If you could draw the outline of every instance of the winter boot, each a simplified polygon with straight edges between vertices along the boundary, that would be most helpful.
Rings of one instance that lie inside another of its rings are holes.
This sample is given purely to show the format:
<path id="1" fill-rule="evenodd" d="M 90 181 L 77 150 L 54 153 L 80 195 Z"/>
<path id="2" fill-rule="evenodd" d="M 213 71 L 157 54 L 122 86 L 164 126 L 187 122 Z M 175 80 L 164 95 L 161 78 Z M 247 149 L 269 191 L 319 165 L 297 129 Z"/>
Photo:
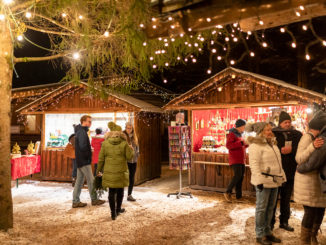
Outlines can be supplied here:
<path id="1" fill-rule="evenodd" d="M 300 241 L 300 245 L 310 245 L 311 243 L 311 230 L 313 229 L 306 228 L 302 226 L 301 227 Z"/>
<path id="2" fill-rule="evenodd" d="M 314 245 L 318 245 L 319 243 L 317 239 L 318 234 L 320 227 L 321 224 L 314 224 L 312 229 L 311 236 L 311 244 Z"/>
<path id="3" fill-rule="evenodd" d="M 132 195 L 128 195 L 127 200 L 128 201 L 135 202 L 136 200 Z"/>
<path id="4" fill-rule="evenodd" d="M 123 208 L 119 209 L 121 210 L 116 210 L 116 214 L 117 216 L 125 212 L 126 210 Z"/>
<path id="5" fill-rule="evenodd" d="M 268 240 L 264 237 L 265 238 L 256 238 L 256 243 L 266 245 L 271 245 L 272 243 L 272 242 Z"/>
<path id="6" fill-rule="evenodd" d="M 112 220 L 115 220 L 117 216 L 116 211 L 116 206 L 115 195 L 110 196 L 109 194 L 109 203 L 111 212 L 111 216 Z"/>

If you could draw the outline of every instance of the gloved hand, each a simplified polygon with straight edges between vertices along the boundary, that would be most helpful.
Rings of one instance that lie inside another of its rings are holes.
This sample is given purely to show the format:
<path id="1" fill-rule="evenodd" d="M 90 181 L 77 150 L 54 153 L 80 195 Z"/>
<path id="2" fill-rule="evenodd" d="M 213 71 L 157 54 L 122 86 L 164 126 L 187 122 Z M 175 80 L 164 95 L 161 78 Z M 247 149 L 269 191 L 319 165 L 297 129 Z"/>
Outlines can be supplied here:
<path id="1" fill-rule="evenodd" d="M 264 187 L 263 184 L 259 184 L 261 185 L 257 185 L 257 188 L 260 192 L 263 191 Z"/>

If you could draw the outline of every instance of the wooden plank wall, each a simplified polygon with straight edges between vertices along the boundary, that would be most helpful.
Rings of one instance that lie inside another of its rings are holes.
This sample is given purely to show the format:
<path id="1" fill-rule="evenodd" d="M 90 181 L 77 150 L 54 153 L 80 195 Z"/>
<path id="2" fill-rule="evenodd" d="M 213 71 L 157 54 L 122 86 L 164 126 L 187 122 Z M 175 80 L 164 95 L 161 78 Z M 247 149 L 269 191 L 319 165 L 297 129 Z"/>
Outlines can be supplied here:
<path id="1" fill-rule="evenodd" d="M 190 186 L 204 187 L 201 189 L 205 189 L 205 187 L 210 187 L 211 190 L 219 190 L 226 189 L 231 180 L 233 176 L 233 172 L 230 166 L 225 166 L 209 164 L 193 164 L 190 176 Z M 216 162 L 223 163 L 228 163 L 228 154 L 221 154 L 199 153 L 192 153 L 193 161 L 197 161 Z M 246 167 L 244 180 L 243 181 L 243 191 L 254 191 L 253 187 L 250 182 L 251 175 L 249 167 Z"/>
<path id="2" fill-rule="evenodd" d="M 139 142 L 140 151 L 140 155 L 138 160 L 135 181 L 137 185 L 143 182 L 160 176 L 161 174 L 161 119 L 160 121 L 161 116 L 160 114 L 148 113 L 142 113 L 138 116 L 136 116 L 135 122 L 135 126 Z"/>

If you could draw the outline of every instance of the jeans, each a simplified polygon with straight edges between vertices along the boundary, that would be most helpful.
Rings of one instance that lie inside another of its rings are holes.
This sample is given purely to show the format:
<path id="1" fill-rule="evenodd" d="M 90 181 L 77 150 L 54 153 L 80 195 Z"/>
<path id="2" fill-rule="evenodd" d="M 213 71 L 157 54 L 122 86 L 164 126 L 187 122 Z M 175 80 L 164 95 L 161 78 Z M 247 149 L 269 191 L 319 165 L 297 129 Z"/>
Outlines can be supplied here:
<path id="1" fill-rule="evenodd" d="M 72 159 L 72 167 L 73 165 L 72 174 L 72 178 L 76 178 L 77 176 L 77 167 L 76 160 L 74 159 Z"/>
<path id="2" fill-rule="evenodd" d="M 94 166 L 94 178 L 96 175 L 97 167 L 97 163 L 95 163 Z"/>
<path id="3" fill-rule="evenodd" d="M 109 198 L 109 203 L 111 211 L 111 214 L 115 214 L 116 211 L 120 211 L 123 199 L 124 193 L 124 188 L 109 188 L 109 195 L 108 200 Z"/>
<path id="4" fill-rule="evenodd" d="M 294 185 L 294 180 L 292 180 L 290 179 L 281 186 L 278 190 L 280 197 L 280 215 L 279 220 L 280 218 L 280 224 L 288 224 L 288 221 L 290 217 L 290 206 L 291 196 L 293 191 Z M 273 216 L 271 223 L 272 227 L 274 227 L 276 220 L 275 214 L 276 212 L 277 205 L 275 205 Z"/>
<path id="5" fill-rule="evenodd" d="M 92 171 L 91 165 L 90 164 L 77 169 L 77 177 L 76 182 L 74 187 L 73 196 L 73 203 L 79 203 L 80 201 L 81 188 L 82 189 L 86 176 L 87 184 L 88 188 L 91 199 L 93 201 L 97 200 L 97 196 L 96 192 L 92 193 L 94 178 Z"/>
<path id="6" fill-rule="evenodd" d="M 235 164 L 231 165 L 232 169 L 233 169 L 234 175 L 232 179 L 227 188 L 227 190 L 226 192 L 231 194 L 234 187 L 236 187 L 236 198 L 238 199 L 242 197 L 242 184 L 244 176 L 245 170 L 245 165 L 243 164 Z"/>
<path id="7" fill-rule="evenodd" d="M 325 209 L 326 208 L 319 208 L 306 206 L 302 206 L 304 207 L 304 214 L 302 222 L 302 226 L 306 228 L 311 229 L 315 223 L 319 225 L 322 223 L 324 217 Z"/>
<path id="8" fill-rule="evenodd" d="M 135 180 L 135 175 L 136 171 L 137 163 L 128 163 L 129 175 L 129 183 L 128 192 L 128 196 L 132 194 L 134 184 Z"/>
<path id="9" fill-rule="evenodd" d="M 259 238 L 272 234 L 271 229 L 271 221 L 273 214 L 274 206 L 275 208 L 277 198 L 278 190 L 277 188 L 264 188 L 261 192 L 256 186 L 256 210 L 255 214 L 256 232 L 256 237 Z"/>

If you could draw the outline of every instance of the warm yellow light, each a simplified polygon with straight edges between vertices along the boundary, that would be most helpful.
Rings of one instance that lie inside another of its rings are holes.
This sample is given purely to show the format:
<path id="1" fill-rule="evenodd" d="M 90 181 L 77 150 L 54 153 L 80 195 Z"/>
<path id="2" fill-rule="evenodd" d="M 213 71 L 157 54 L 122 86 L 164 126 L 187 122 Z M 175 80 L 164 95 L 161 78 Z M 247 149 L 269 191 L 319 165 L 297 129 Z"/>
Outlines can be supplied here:
<path id="1" fill-rule="evenodd" d="M 76 53 L 73 53 L 73 58 L 76 60 L 80 58 L 80 54 L 78 52 L 74 52 Z"/>
<path id="2" fill-rule="evenodd" d="M 66 18 L 65 17 L 68 15 L 66 13 L 62 13 L 62 17 Z"/>
<path id="3" fill-rule="evenodd" d="M 280 32 L 284 33 L 285 32 L 285 28 L 281 27 L 283 28 L 280 28 Z"/>
<path id="4" fill-rule="evenodd" d="M 219 87 L 218 90 L 220 93 L 222 91 L 222 87 Z"/>
<path id="5" fill-rule="evenodd" d="M 139 24 L 140 28 L 144 28 L 144 24 L 140 24 L 140 26 Z"/>
<path id="6" fill-rule="evenodd" d="M 193 63 L 196 63 L 197 61 L 194 57 L 192 60 Z"/>
<path id="7" fill-rule="evenodd" d="M 207 74 L 211 74 L 212 70 L 211 72 L 211 69 L 208 69 L 207 72 Z"/>
<path id="8" fill-rule="evenodd" d="M 264 25 L 264 23 L 261 19 L 259 22 L 260 25 Z"/>
<path id="9" fill-rule="evenodd" d="M 295 14 L 296 12 L 296 16 L 300 17 L 301 16 L 300 12 L 296 11 Z"/>
<path id="10" fill-rule="evenodd" d="M 166 83 L 168 82 L 167 79 L 164 79 L 163 82 Z"/>
<path id="11" fill-rule="evenodd" d="M 3 3 L 8 5 L 13 3 L 13 0 L 3 0 Z"/>
<path id="12" fill-rule="evenodd" d="M 216 49 L 212 49 L 212 53 L 216 53 L 218 51 Z"/>
<path id="13" fill-rule="evenodd" d="M 154 64 L 153 67 L 153 69 L 156 69 L 157 67 L 158 66 Z"/>
<path id="14" fill-rule="evenodd" d="M 302 28 L 305 32 L 308 28 L 307 25 L 303 25 Z"/>
<path id="15" fill-rule="evenodd" d="M 104 34 L 105 37 L 109 37 L 109 32 L 107 31 L 105 31 Z"/>
<path id="16" fill-rule="evenodd" d="M 143 46 L 146 46 L 148 44 L 145 42 L 143 42 Z"/>
<path id="17" fill-rule="evenodd" d="M 305 58 L 307 59 L 305 60 L 310 60 L 311 58 L 309 54 L 306 54 Z"/>
<path id="18" fill-rule="evenodd" d="M 211 22 L 211 18 L 206 18 L 207 23 L 208 22 Z"/>
<path id="19" fill-rule="evenodd" d="M 233 61 L 232 59 L 230 62 L 231 65 L 234 65 L 235 63 L 234 59 Z"/>
<path id="20" fill-rule="evenodd" d="M 5 15 L 1 14 L 0 15 L 0 21 L 3 21 L 5 19 Z"/>
<path id="21" fill-rule="evenodd" d="M 293 47 L 291 48 L 296 48 L 296 43 L 294 42 L 292 42 L 291 46 Z"/>
<path id="22" fill-rule="evenodd" d="M 250 56 L 253 57 L 255 56 L 255 53 L 254 52 L 250 52 Z"/>
<path id="23" fill-rule="evenodd" d="M 326 46 L 326 41 L 324 39 L 322 42 L 323 46 Z"/>
<path id="24" fill-rule="evenodd" d="M 222 57 L 221 56 L 217 56 L 217 60 L 222 60 Z"/>
<path id="25" fill-rule="evenodd" d="M 22 35 L 18 35 L 17 38 L 18 41 L 22 41 L 23 40 L 23 36 Z"/>
<path id="26" fill-rule="evenodd" d="M 268 45 L 265 41 L 264 43 L 263 41 L 262 46 L 266 48 Z"/>
<path id="27" fill-rule="evenodd" d="M 79 15 L 79 19 L 82 20 L 83 18 L 83 16 L 81 15 Z"/>
<path id="28" fill-rule="evenodd" d="M 174 19 L 170 16 L 169 18 L 168 16 L 168 20 L 171 21 Z"/>
<path id="29" fill-rule="evenodd" d="M 31 18 L 32 16 L 33 15 L 29 12 L 26 12 L 25 14 L 26 18 Z"/>
<path id="30" fill-rule="evenodd" d="M 304 11 L 303 10 L 305 9 L 304 6 L 300 5 L 302 6 L 299 6 L 300 10 Z"/>
<path id="31" fill-rule="evenodd" d="M 225 40 L 227 43 L 229 41 L 229 37 L 226 37 Z"/>

